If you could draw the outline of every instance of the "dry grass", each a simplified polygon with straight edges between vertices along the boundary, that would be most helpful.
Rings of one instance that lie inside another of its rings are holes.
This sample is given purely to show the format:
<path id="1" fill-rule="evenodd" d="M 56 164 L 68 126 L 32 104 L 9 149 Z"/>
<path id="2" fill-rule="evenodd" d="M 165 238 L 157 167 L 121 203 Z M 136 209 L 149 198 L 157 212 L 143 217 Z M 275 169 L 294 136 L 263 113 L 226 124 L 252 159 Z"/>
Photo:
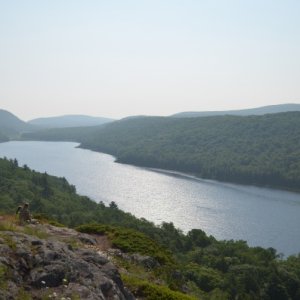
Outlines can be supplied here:
<path id="1" fill-rule="evenodd" d="M 19 231 L 18 220 L 18 219 L 16 216 L 12 215 L 1 215 L 0 218 L 0 231 Z"/>
<path id="2" fill-rule="evenodd" d="M 19 221 L 17 216 L 13 215 L 1 215 L 0 218 L 0 231 L 6 231 L 21 232 L 30 235 L 36 236 L 39 238 L 44 239 L 48 237 L 49 235 L 43 231 L 37 228 L 33 227 L 29 225 L 25 225 L 23 226 L 19 224 Z"/>

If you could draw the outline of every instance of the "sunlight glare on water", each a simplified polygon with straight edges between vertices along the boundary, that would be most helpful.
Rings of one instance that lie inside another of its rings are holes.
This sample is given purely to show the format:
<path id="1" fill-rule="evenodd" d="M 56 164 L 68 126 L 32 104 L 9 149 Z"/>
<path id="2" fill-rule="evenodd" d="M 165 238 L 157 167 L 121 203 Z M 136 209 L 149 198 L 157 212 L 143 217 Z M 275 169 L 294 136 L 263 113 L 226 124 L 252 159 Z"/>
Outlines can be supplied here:
<path id="1" fill-rule="evenodd" d="M 78 148 L 76 143 L 56 142 L 10 142 L 0 144 L 0 157 L 18 158 L 20 165 L 27 164 L 30 168 L 53 175 L 64 177 L 75 186 L 79 194 L 86 195 L 97 202 L 102 201 L 107 204 L 114 200 L 121 209 L 131 213 L 138 217 L 143 217 L 158 224 L 164 222 L 172 222 L 185 232 L 193 228 L 199 228 L 219 239 L 240 239 L 247 240 L 250 245 L 272 247 L 285 254 L 292 254 L 300 252 L 300 194 L 283 191 L 204 180 L 176 172 L 148 169 L 127 165 L 115 163 L 113 156 Z"/>

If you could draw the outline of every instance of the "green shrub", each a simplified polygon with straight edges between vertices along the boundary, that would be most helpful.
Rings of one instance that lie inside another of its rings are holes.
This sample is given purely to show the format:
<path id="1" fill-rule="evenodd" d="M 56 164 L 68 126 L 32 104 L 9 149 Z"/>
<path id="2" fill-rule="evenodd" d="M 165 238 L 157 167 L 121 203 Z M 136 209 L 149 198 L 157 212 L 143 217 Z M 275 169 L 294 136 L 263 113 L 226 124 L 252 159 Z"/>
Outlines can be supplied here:
<path id="1" fill-rule="evenodd" d="M 55 220 L 50 218 L 45 214 L 40 213 L 38 214 L 34 214 L 33 218 L 37 220 L 41 223 L 47 223 L 54 226 L 59 227 L 66 227 L 66 226 L 60 223 Z"/>
<path id="2" fill-rule="evenodd" d="M 136 297 L 140 298 L 147 300 L 158 300 L 156 299 L 165 300 L 195 300 L 196 298 L 192 296 L 188 295 L 175 291 L 170 290 L 168 287 L 154 284 L 150 283 L 147 281 L 142 280 L 124 275 L 122 275 L 122 279 L 124 283 L 131 291 Z"/>
<path id="3" fill-rule="evenodd" d="M 75 229 L 80 232 L 91 234 L 96 234 L 103 235 L 108 234 L 113 227 L 107 225 L 95 224 L 83 224 L 85 225 L 81 225 L 76 228 Z"/>
<path id="4" fill-rule="evenodd" d="M 159 263 L 164 264 L 169 264 L 173 263 L 171 252 L 166 249 L 153 240 L 148 237 L 144 234 L 135 230 L 121 227 L 115 227 L 106 225 L 92 224 L 87 225 L 83 225 L 76 228 L 78 231 L 88 233 L 104 234 L 108 236 L 114 247 L 118 248 L 127 253 L 141 253 L 139 254 L 150 256 L 156 259 Z"/>
<path id="5" fill-rule="evenodd" d="M 222 276 L 219 272 L 214 269 L 208 267 L 200 266 L 197 264 L 192 263 L 188 265 L 187 265 L 185 269 L 185 275 L 187 279 L 192 281 L 196 283 L 196 284 L 200 289 L 205 291 L 208 292 L 220 287 L 223 281 Z"/>

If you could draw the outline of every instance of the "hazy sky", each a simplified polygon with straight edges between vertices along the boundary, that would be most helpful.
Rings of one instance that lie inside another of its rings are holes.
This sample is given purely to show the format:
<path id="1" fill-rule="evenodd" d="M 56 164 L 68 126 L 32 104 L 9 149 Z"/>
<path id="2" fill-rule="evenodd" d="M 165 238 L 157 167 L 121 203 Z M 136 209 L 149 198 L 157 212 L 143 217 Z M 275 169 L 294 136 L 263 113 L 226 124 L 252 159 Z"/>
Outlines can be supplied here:
<path id="1" fill-rule="evenodd" d="M 0 108 L 7 109 L 25 120 L 37 117 L 67 114 L 85 114 L 118 118 L 123 116 L 140 114 L 157 115 L 166 115 L 182 111 L 236 109 L 291 102 L 300 104 L 300 0 L 180 0 L 105 0 L 34 0 L 0 0 Z"/>

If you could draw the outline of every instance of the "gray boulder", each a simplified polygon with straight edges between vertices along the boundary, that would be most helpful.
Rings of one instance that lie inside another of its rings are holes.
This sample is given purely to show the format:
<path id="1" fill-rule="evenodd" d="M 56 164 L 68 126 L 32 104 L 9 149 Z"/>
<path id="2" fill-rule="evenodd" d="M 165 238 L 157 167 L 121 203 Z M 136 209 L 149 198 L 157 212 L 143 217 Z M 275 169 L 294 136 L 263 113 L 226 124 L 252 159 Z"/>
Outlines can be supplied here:
<path id="1" fill-rule="evenodd" d="M 130 300 L 134 299 L 131 293 L 124 288 L 118 269 L 105 257 L 100 255 L 97 251 L 88 250 L 83 247 L 73 248 L 68 243 L 51 238 L 40 239 L 34 236 L 18 232 L 2 231 L 0 234 L 0 279 L 1 283 L 0 294 L 0 299 L 25 299 L 25 295 L 30 295 L 34 299 L 41 299 L 46 297 L 59 299 L 63 298 L 68 299 L 74 298 L 95 300 L 99 299 Z M 94 244 L 94 240 L 86 236 L 79 236 L 78 240 L 84 241 L 90 244 Z"/>

